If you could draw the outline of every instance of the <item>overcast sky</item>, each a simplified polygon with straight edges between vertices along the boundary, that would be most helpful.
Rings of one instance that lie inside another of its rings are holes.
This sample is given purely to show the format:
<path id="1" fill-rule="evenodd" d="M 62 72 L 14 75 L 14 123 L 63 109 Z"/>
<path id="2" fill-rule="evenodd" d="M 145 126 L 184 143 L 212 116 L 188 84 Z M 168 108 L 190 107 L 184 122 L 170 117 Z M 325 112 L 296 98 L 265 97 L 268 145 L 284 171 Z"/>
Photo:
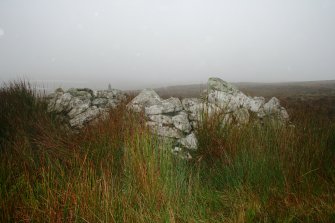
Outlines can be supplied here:
<path id="1" fill-rule="evenodd" d="M 318 80 L 335 79 L 335 0 L 329 0 L 164 0 L 56 0 L 52 1 L 42 0 L 0 0 L 0 76 L 3 81 L 19 77 L 34 81 L 38 80 L 56 83 L 78 83 L 89 86 L 99 83 L 107 86 L 109 82 L 114 88 L 127 89 L 194 83 L 205 83 L 208 77 L 217 76 L 232 82 L 249 81 L 264 82 Z"/>

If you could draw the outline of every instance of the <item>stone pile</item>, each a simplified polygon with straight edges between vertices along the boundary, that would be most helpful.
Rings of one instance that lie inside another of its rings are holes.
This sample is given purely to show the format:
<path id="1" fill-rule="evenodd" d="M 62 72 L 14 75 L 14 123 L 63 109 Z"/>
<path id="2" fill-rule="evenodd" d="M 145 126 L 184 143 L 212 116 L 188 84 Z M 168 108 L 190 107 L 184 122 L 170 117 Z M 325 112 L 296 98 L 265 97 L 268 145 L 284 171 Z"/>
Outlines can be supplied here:
<path id="1" fill-rule="evenodd" d="M 90 89 L 86 88 L 78 89 L 72 88 L 64 92 L 63 90 L 59 88 L 53 94 L 49 95 L 48 111 L 57 113 L 67 120 L 71 128 L 82 128 L 85 124 L 93 121 L 100 117 L 102 117 L 107 114 L 108 110 L 111 108 L 115 108 L 121 101 L 126 99 L 126 95 L 121 91 L 116 89 L 106 90 L 102 90 L 94 91 Z"/>
<path id="2" fill-rule="evenodd" d="M 189 114 L 189 119 L 191 122 L 193 127 L 196 127 L 197 123 L 202 120 L 204 114 L 210 116 L 214 114 L 218 114 L 222 116 L 222 125 L 229 124 L 243 125 L 248 123 L 250 119 L 250 115 L 253 114 L 258 117 L 261 122 L 268 121 L 284 124 L 290 119 L 285 108 L 281 106 L 279 100 L 273 96 L 266 104 L 264 97 L 249 97 L 232 85 L 218 78 L 209 78 L 206 91 L 205 91 L 202 99 L 196 98 L 189 98 L 183 99 L 182 103 L 184 108 Z"/>
<path id="3" fill-rule="evenodd" d="M 141 93 L 134 98 L 128 105 L 128 108 L 134 111 L 139 112 L 143 112 L 147 118 L 147 124 L 153 133 L 164 138 L 167 138 L 171 140 L 175 146 L 173 152 L 184 158 L 189 158 L 191 157 L 187 150 L 196 150 L 198 146 L 196 138 L 189 120 L 187 112 L 185 111 L 180 99 L 172 97 L 168 99 L 163 100 L 156 92 L 151 89 L 144 89 Z"/>
<path id="4" fill-rule="evenodd" d="M 219 117 L 219 121 L 222 126 L 229 125 L 243 125 L 249 122 L 251 116 L 259 118 L 259 123 L 269 121 L 281 124 L 287 123 L 289 119 L 288 113 L 285 108 L 281 106 L 279 100 L 274 97 L 267 102 L 264 97 L 249 97 L 232 85 L 218 78 L 209 78 L 206 91 L 203 94 L 201 98 L 186 98 L 182 100 L 172 97 L 168 99 L 162 99 L 153 89 L 145 89 L 132 100 L 127 106 L 127 108 L 136 112 L 143 112 L 147 120 L 147 125 L 154 134 L 159 136 L 168 141 L 172 142 L 173 146 L 172 152 L 186 159 L 191 159 L 190 152 L 198 149 L 198 142 L 195 133 L 196 126 L 205 119 L 203 117 L 210 117 L 215 114 Z M 66 119 L 72 128 L 81 128 L 87 123 L 104 116 L 110 108 L 114 108 L 127 97 L 122 91 L 114 89 L 97 91 L 93 91 L 87 88 L 81 89 L 75 89 L 73 88 L 66 91 L 59 89 L 50 96 L 48 110 L 63 115 Z"/>
<path id="5" fill-rule="evenodd" d="M 144 112 L 147 118 L 147 124 L 155 135 L 170 139 L 175 142 L 173 152 L 187 159 L 192 157 L 189 152 L 198 148 L 198 143 L 194 131 L 199 122 L 203 121 L 203 117 L 210 117 L 215 114 L 222 118 L 220 121 L 223 126 L 228 124 L 243 125 L 249 123 L 251 114 L 257 117 L 262 124 L 265 121 L 272 121 L 280 124 L 284 124 L 288 121 L 289 117 L 285 109 L 280 104 L 278 99 L 274 97 L 265 104 L 265 97 L 249 97 L 232 85 L 218 78 L 209 78 L 208 82 L 207 89 L 204 93 L 202 98 L 186 98 L 181 101 L 177 98 L 170 98 L 165 100 L 161 99 L 157 93 L 150 89 L 145 89 L 128 104 L 128 108 L 138 112 Z"/>

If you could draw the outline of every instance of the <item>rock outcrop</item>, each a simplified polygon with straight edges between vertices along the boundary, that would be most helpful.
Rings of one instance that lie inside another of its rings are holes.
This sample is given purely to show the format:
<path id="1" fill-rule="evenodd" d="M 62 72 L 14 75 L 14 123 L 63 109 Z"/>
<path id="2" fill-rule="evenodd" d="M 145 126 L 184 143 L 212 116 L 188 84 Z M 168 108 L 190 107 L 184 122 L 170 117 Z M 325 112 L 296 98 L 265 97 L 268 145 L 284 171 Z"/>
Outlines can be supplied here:
<path id="1" fill-rule="evenodd" d="M 207 88 L 203 95 L 203 99 L 192 98 L 190 99 L 187 98 L 182 101 L 184 108 L 189 114 L 189 118 L 192 122 L 194 128 L 199 121 L 202 121 L 202 115 L 206 114 L 209 116 L 220 113 L 222 117 L 222 125 L 233 123 L 239 125 L 247 124 L 249 122 L 251 114 L 254 114 L 262 122 L 271 120 L 272 121 L 280 124 L 284 124 L 290 119 L 285 108 L 281 106 L 279 100 L 274 97 L 265 103 L 265 97 L 249 97 L 232 85 L 218 78 L 209 78 Z"/>
<path id="2" fill-rule="evenodd" d="M 64 92 L 62 89 L 57 89 L 54 94 L 49 95 L 48 112 L 55 112 L 62 115 L 68 122 L 71 128 L 80 128 L 84 126 L 84 124 L 88 123 L 100 117 L 102 117 L 107 113 L 110 108 L 115 108 L 120 102 L 126 98 L 126 95 L 121 91 L 116 89 L 106 90 L 102 90 L 94 91 L 90 89 L 85 88 L 79 89 L 72 88 Z"/>
<path id="3" fill-rule="evenodd" d="M 288 121 L 289 117 L 285 109 L 280 104 L 278 99 L 274 97 L 266 103 L 264 97 L 250 97 L 246 95 L 231 84 L 218 78 L 209 78 L 207 88 L 201 98 L 186 98 L 181 101 L 177 98 L 161 99 L 157 93 L 150 89 L 145 89 L 128 104 L 128 108 L 138 112 L 143 111 L 147 119 L 147 124 L 153 133 L 159 136 L 173 140 L 174 146 L 173 153 L 177 154 L 187 159 L 191 158 L 189 151 L 198 149 L 198 142 L 194 132 L 199 122 L 203 121 L 203 117 L 210 117 L 215 114 L 219 115 L 222 126 L 229 124 L 242 125 L 247 124 L 250 120 L 251 115 L 258 117 L 260 123 L 270 120 L 284 125 Z"/>

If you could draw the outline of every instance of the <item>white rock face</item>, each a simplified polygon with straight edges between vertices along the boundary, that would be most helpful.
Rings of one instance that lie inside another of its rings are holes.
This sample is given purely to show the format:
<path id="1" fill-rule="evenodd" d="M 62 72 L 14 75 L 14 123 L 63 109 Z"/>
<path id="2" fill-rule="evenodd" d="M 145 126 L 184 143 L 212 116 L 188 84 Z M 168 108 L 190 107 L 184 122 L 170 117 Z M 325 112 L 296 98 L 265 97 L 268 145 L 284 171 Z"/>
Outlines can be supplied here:
<path id="1" fill-rule="evenodd" d="M 182 100 L 182 104 L 185 110 L 189 115 L 189 119 L 193 121 L 195 121 L 199 120 L 204 109 L 204 103 L 201 99 L 195 98 L 186 98 Z"/>
<path id="2" fill-rule="evenodd" d="M 172 117 L 172 121 L 174 126 L 178 129 L 185 133 L 190 133 L 192 129 L 191 125 L 188 119 L 188 116 L 186 112 L 181 112 L 176 115 Z"/>
<path id="3" fill-rule="evenodd" d="M 168 99 L 164 100 L 159 97 L 157 93 L 152 90 L 145 89 L 126 106 L 136 112 L 144 111 L 145 114 L 148 119 L 147 124 L 152 132 L 157 135 L 162 137 L 169 138 L 176 140 L 185 138 L 192 131 L 192 127 L 189 120 L 188 114 L 185 112 L 181 101 L 177 98 L 172 97 Z M 188 144 L 183 148 L 179 148 L 183 150 L 192 148 L 187 148 Z M 182 152 L 178 151 L 179 154 L 186 154 L 186 151 Z"/>
<path id="4" fill-rule="evenodd" d="M 153 126 L 152 131 L 159 136 L 172 138 L 179 139 L 183 137 L 183 133 L 179 130 L 175 128 L 166 126 Z"/>
<path id="5" fill-rule="evenodd" d="M 108 99 L 106 98 L 97 98 L 92 101 L 92 105 L 96 106 L 103 107 L 106 105 L 107 105 L 108 101 Z"/>
<path id="6" fill-rule="evenodd" d="M 251 111 L 256 113 L 260 111 L 260 109 L 264 106 L 265 102 L 265 98 L 263 97 L 254 97 L 253 100 L 248 100 L 246 103 L 246 107 Z"/>
<path id="7" fill-rule="evenodd" d="M 192 133 L 186 136 L 186 137 L 179 140 L 178 141 L 180 144 L 186 148 L 193 150 L 197 150 L 198 146 L 198 141 L 194 133 L 192 131 Z"/>
<path id="8" fill-rule="evenodd" d="M 221 119 L 222 125 L 233 122 L 239 125 L 243 125 L 249 122 L 251 113 L 255 113 L 258 118 L 262 119 L 265 117 L 269 117 L 274 120 L 284 123 L 288 121 L 289 117 L 285 109 L 280 104 L 278 99 L 272 98 L 269 102 L 265 103 L 265 99 L 262 97 L 249 97 L 232 85 L 218 78 L 209 78 L 207 89 L 205 92 L 204 100 L 198 99 L 183 99 L 182 104 L 187 112 L 194 128 L 197 124 L 197 122 L 201 122 L 203 113 L 205 113 L 210 117 L 215 114 L 221 114 L 222 120 Z"/>
<path id="9" fill-rule="evenodd" d="M 161 115 L 155 115 L 149 116 L 149 119 L 154 122 L 157 123 L 164 125 L 172 125 L 173 123 L 172 118 L 171 116 L 163 115 L 159 114 Z"/>
<path id="10" fill-rule="evenodd" d="M 141 91 L 139 95 L 138 95 L 128 104 L 128 108 L 134 111 L 139 112 L 144 111 L 145 108 L 148 107 L 155 105 L 160 104 L 162 100 L 161 99 L 160 97 L 154 90 L 150 89 L 145 89 Z"/>
<path id="11" fill-rule="evenodd" d="M 178 98 L 168 98 L 170 99 L 162 100 L 156 104 L 153 105 L 148 107 L 145 107 L 145 114 L 148 115 L 152 115 L 165 114 L 177 112 L 181 111 L 183 108 L 181 102 Z"/>
<path id="12" fill-rule="evenodd" d="M 238 91 L 236 87 L 229 83 L 222 80 L 222 79 L 214 77 L 210 77 L 207 84 L 208 85 L 208 89 L 209 89 L 213 91 L 219 91 L 224 92 L 229 94 L 233 94 L 233 93 Z"/>
<path id="13" fill-rule="evenodd" d="M 90 99 L 86 99 L 82 100 L 76 97 L 72 99 L 70 103 L 71 104 L 70 107 L 71 109 L 69 113 L 67 114 L 70 119 L 74 118 L 78 115 L 82 113 L 88 109 L 91 105 L 91 103 Z"/>
<path id="14" fill-rule="evenodd" d="M 269 117 L 270 119 L 282 122 L 286 122 L 289 120 L 289 116 L 285 108 L 281 106 L 279 101 L 276 97 L 272 97 L 263 107 L 263 110 L 265 117 Z"/>
<path id="15" fill-rule="evenodd" d="M 53 94 L 49 95 L 48 112 L 55 112 L 64 115 L 67 120 L 69 125 L 74 128 L 82 128 L 84 124 L 92 121 L 100 117 L 105 116 L 109 109 L 116 107 L 119 103 L 127 97 L 122 91 L 116 89 L 97 91 L 93 91 L 90 89 L 85 88 L 79 89 L 71 88 L 65 92 L 61 89 L 57 89 Z"/>
<path id="16" fill-rule="evenodd" d="M 69 123 L 71 127 L 77 127 L 81 128 L 86 123 L 93 120 L 99 116 L 102 110 L 94 106 L 89 108 L 88 109 L 69 120 Z"/>
<path id="17" fill-rule="evenodd" d="M 68 107 L 69 104 L 72 98 L 72 95 L 68 93 L 64 93 L 64 94 L 59 95 L 59 98 L 55 100 L 55 103 L 53 108 L 56 112 L 60 112 L 69 110 Z"/>

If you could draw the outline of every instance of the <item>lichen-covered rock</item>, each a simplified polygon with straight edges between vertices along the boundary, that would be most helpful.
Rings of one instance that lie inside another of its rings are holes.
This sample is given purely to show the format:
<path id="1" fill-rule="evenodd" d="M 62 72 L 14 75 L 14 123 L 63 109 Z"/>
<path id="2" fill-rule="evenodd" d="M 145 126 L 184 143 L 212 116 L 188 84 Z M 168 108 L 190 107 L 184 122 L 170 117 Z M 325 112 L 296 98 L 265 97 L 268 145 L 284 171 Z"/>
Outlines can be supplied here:
<path id="1" fill-rule="evenodd" d="M 209 91 L 208 94 L 208 103 L 213 104 L 228 112 L 233 112 L 242 107 L 246 107 L 246 106 L 251 99 L 241 92 L 237 90 L 233 91 L 234 92 L 228 93 L 223 91 L 219 91 L 213 90 L 215 91 Z"/>
<path id="2" fill-rule="evenodd" d="M 178 140 L 177 142 L 185 148 L 192 150 L 197 150 L 198 148 L 198 141 L 194 133 L 192 131 L 192 133 L 183 138 Z"/>
<path id="3" fill-rule="evenodd" d="M 251 111 L 256 113 L 260 111 L 260 109 L 264 106 L 265 102 L 265 98 L 263 97 L 254 97 L 253 100 L 247 100 L 246 104 L 246 108 L 250 110 Z"/>
<path id="4" fill-rule="evenodd" d="M 190 133 L 192 129 L 191 125 L 189 121 L 188 116 L 186 112 L 181 112 L 176 115 L 172 117 L 172 120 L 173 124 L 175 127 L 183 132 L 188 133 Z"/>
<path id="5" fill-rule="evenodd" d="M 180 99 L 172 97 L 164 100 L 160 98 L 157 93 L 150 89 L 145 89 L 137 96 L 127 105 L 128 108 L 136 112 L 144 111 L 144 113 L 148 119 L 147 124 L 152 132 L 157 135 L 162 137 L 174 139 L 175 140 L 183 138 L 192 131 L 192 127 L 189 120 L 188 114 L 184 110 L 184 108 Z"/>
<path id="6" fill-rule="evenodd" d="M 272 97 L 263 107 L 263 111 L 265 116 L 271 118 L 269 119 L 275 120 L 281 122 L 286 122 L 289 120 L 289 116 L 285 108 L 280 105 L 280 101 L 275 97 Z"/>
<path id="7" fill-rule="evenodd" d="M 154 115 L 148 116 L 151 121 L 164 125 L 173 125 L 172 117 L 171 116 L 159 114 L 160 115 Z"/>
<path id="8" fill-rule="evenodd" d="M 71 88 L 67 90 L 67 93 L 69 93 L 74 97 L 84 100 L 87 99 L 91 99 L 93 95 L 93 91 L 91 89 L 85 88 Z"/>
<path id="9" fill-rule="evenodd" d="M 101 109 L 98 108 L 94 106 L 92 106 L 83 112 L 77 115 L 73 118 L 69 120 L 69 123 L 71 127 L 83 127 L 85 123 L 87 123 L 95 119 L 96 118 L 98 118 L 101 113 Z"/>
<path id="10" fill-rule="evenodd" d="M 223 127 L 231 124 L 242 125 L 248 124 L 252 113 L 256 115 L 252 117 L 259 117 L 261 123 L 264 121 L 264 117 L 268 117 L 281 123 L 287 122 L 289 117 L 285 109 L 280 104 L 276 98 L 271 99 L 267 104 L 264 97 L 250 97 L 246 95 L 233 85 L 218 78 L 210 78 L 208 82 L 207 90 L 203 92 L 202 98 L 186 98 L 182 100 L 183 111 L 181 112 L 183 116 L 173 116 L 171 121 L 178 120 L 178 122 L 174 124 L 175 128 L 189 134 L 177 141 L 178 146 L 174 148 L 174 153 L 181 153 L 182 150 L 192 150 L 196 148 L 196 138 L 193 130 L 206 118 L 210 118 L 216 115 L 215 120 L 219 121 Z M 162 108 L 162 104 L 161 102 L 146 109 L 146 114 L 156 114 L 164 112 Z M 186 115 L 188 119 L 186 122 Z"/>
<path id="11" fill-rule="evenodd" d="M 278 123 L 285 124 L 290 119 L 285 108 L 281 106 L 278 98 L 273 98 L 266 103 L 264 97 L 250 97 L 246 95 L 233 85 L 218 78 L 209 78 L 207 88 L 202 94 L 200 98 L 185 98 L 181 100 L 173 97 L 163 100 L 153 89 L 143 89 L 127 106 L 127 108 L 136 112 L 143 112 L 147 118 L 146 122 L 152 133 L 173 144 L 172 152 L 185 159 L 191 159 L 190 152 L 198 149 L 198 142 L 195 133 L 196 128 L 206 119 L 214 117 L 217 122 L 223 127 L 234 124 L 238 126 L 247 124 L 252 117 L 259 117 L 259 124 L 269 120 Z M 127 96 L 121 91 L 116 89 L 102 90 L 95 91 L 85 88 L 78 89 L 72 88 L 66 91 L 58 88 L 54 93 L 49 95 L 49 99 L 48 110 L 64 116 L 72 128 L 81 128 L 87 123 L 93 123 L 107 116 L 110 109 L 119 105 Z"/>
<path id="12" fill-rule="evenodd" d="M 111 105 L 118 104 L 122 101 L 126 99 L 126 94 L 120 90 L 116 89 L 111 89 L 109 90 L 99 90 L 95 92 L 94 91 L 95 98 L 106 99 L 109 101 L 105 104 L 107 104 Z M 105 107 L 109 107 L 108 105 Z"/>
<path id="13" fill-rule="evenodd" d="M 148 107 L 155 105 L 160 104 L 162 100 L 160 97 L 154 90 L 150 89 L 145 89 L 141 91 L 140 94 L 135 97 L 127 106 L 130 109 L 134 111 L 139 112 L 144 111 L 145 108 Z"/>
<path id="14" fill-rule="evenodd" d="M 49 98 L 48 111 L 50 112 L 54 112 L 64 116 L 65 120 L 67 120 L 69 125 L 73 128 L 79 128 L 83 127 L 86 123 L 90 122 L 100 117 L 105 116 L 108 110 L 117 106 L 121 101 L 125 99 L 126 95 L 122 91 L 114 89 L 108 90 L 98 91 L 94 91 L 90 89 L 86 88 L 71 88 L 66 91 L 61 90 L 63 89 L 58 89 L 53 93 L 49 95 L 48 100 Z"/>
<path id="15" fill-rule="evenodd" d="M 201 99 L 195 98 L 186 98 L 182 100 L 182 103 L 183 107 L 185 110 L 189 115 L 189 119 L 193 121 L 195 121 L 199 120 L 202 112 L 203 112 L 204 108 L 204 103 Z"/>
<path id="16" fill-rule="evenodd" d="M 222 79 L 216 77 L 212 77 L 208 79 L 208 84 L 207 82 L 208 90 L 211 91 L 217 91 L 224 92 L 229 94 L 233 94 L 239 90 L 233 85 L 227 82 L 222 80 Z"/>
<path id="17" fill-rule="evenodd" d="M 148 107 L 145 107 L 145 113 L 146 115 L 150 115 L 165 114 L 178 112 L 182 110 L 183 108 L 181 102 L 178 98 L 172 98 L 174 97 L 168 99 L 158 102 L 158 103 Z"/>
<path id="18" fill-rule="evenodd" d="M 106 107 L 104 106 L 108 103 L 108 99 L 106 98 L 97 98 L 93 100 L 92 101 L 92 105 L 100 107 Z"/>
<path id="19" fill-rule="evenodd" d="M 61 93 L 63 94 L 58 94 L 52 109 L 50 105 L 50 109 L 56 111 L 54 112 L 60 113 L 64 111 L 68 111 L 69 109 L 68 107 L 71 100 L 73 98 L 71 94 L 67 93 Z"/>
<path id="20" fill-rule="evenodd" d="M 279 101 L 276 97 L 272 97 L 266 104 L 264 104 L 263 108 L 265 113 L 268 114 L 273 114 L 278 112 L 281 108 L 280 102 Z"/>
<path id="21" fill-rule="evenodd" d="M 152 132 L 153 133 L 159 136 L 171 138 L 179 139 L 183 137 L 184 136 L 181 130 L 178 129 L 174 127 L 168 126 L 166 126 L 161 123 L 154 122 L 150 121 L 148 121 L 147 124 Z"/>
<path id="22" fill-rule="evenodd" d="M 234 86 L 218 78 L 210 78 L 208 82 L 207 91 L 207 97 L 208 107 L 214 105 L 220 108 L 221 112 L 228 114 L 232 113 L 235 120 L 237 124 L 247 124 L 250 119 L 250 113 L 255 113 L 257 118 L 258 117 L 263 120 L 264 117 L 267 117 L 272 120 L 276 120 L 277 122 L 284 123 L 288 121 L 289 117 L 287 112 L 285 108 L 281 106 L 277 98 L 272 98 L 269 102 L 265 103 L 265 99 L 262 97 L 255 97 L 253 98 L 246 95 Z"/>
<path id="23" fill-rule="evenodd" d="M 88 109 L 91 105 L 91 103 L 90 99 L 86 99 L 82 100 L 76 97 L 72 99 L 70 103 L 71 103 L 70 108 L 71 106 L 71 109 L 69 113 L 67 113 L 67 116 L 71 119 L 82 113 Z"/>

